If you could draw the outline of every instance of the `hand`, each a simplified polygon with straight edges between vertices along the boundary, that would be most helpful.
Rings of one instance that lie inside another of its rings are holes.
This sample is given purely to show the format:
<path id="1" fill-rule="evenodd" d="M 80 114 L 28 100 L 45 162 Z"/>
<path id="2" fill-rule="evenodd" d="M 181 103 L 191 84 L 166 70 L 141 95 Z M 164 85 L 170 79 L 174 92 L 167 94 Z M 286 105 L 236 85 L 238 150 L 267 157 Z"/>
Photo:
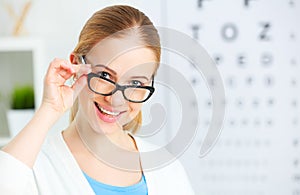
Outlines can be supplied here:
<path id="1" fill-rule="evenodd" d="M 75 64 L 77 65 L 72 64 L 66 60 L 58 59 L 54 59 L 50 64 L 44 80 L 44 91 L 43 96 L 42 105 L 51 106 L 49 107 L 60 114 L 62 114 L 72 106 L 75 100 L 79 93 L 86 84 L 87 80 L 86 76 L 89 65 L 83 65 Z M 65 85 L 66 81 L 78 72 L 81 66 L 86 67 L 81 69 L 81 75 L 75 82 L 72 86 Z"/>

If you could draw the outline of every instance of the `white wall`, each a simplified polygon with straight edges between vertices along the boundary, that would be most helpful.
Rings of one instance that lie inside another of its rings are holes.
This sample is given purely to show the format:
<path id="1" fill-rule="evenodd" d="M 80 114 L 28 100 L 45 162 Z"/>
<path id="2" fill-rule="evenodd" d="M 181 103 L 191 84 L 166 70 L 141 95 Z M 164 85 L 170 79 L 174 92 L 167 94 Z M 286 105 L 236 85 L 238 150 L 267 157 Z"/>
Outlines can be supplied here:
<path id="1" fill-rule="evenodd" d="M 81 29 L 88 18 L 96 11 L 109 5 L 118 4 L 125 4 L 132 5 L 139 8 L 151 17 L 155 24 L 159 24 L 160 20 L 160 7 L 159 1 L 151 1 L 151 7 L 148 6 L 149 2 L 144 1 L 132 0 L 123 1 L 109 0 L 94 1 L 74 0 L 76 1 L 68 0 L 61 1 L 59 0 L 46 1 L 40 0 L 34 0 L 28 15 L 25 20 L 24 29 L 26 31 L 23 36 L 31 36 L 40 38 L 45 41 L 45 63 L 50 62 L 55 57 L 68 58 L 70 53 L 75 46 Z M 15 22 L 14 18 L 10 17 L 6 8 L 6 4 L 13 5 L 15 12 L 21 11 L 26 1 L 24 0 L 2 0 L 0 3 L 0 36 L 10 36 L 12 32 Z M 157 3 L 158 7 L 154 7 Z M 18 17 L 21 13 L 17 13 Z M 47 67 L 47 64 L 43 65 Z"/>
<path id="2" fill-rule="evenodd" d="M 184 32 L 190 36 L 196 38 L 191 26 L 199 25 L 198 38 L 199 43 L 204 44 L 210 54 L 220 57 L 218 67 L 223 77 L 227 95 L 227 116 L 221 136 L 212 152 L 204 158 L 198 158 L 199 149 L 204 134 L 210 121 L 210 97 L 204 86 L 205 82 L 188 63 L 178 64 L 178 70 L 184 69 L 184 74 L 188 81 L 197 80 L 192 85 L 196 88 L 200 113 L 199 132 L 191 146 L 182 159 L 192 180 L 193 185 L 199 194 L 220 195 L 244 194 L 259 195 L 265 194 L 292 195 L 300 194 L 300 157 L 300 138 L 299 134 L 300 114 L 299 106 L 300 98 L 299 87 L 300 83 L 299 76 L 300 71 L 299 44 L 300 31 L 298 19 L 300 15 L 300 2 L 296 0 L 277 1 L 265 0 L 230 0 L 226 1 L 208 0 L 190 0 L 186 1 L 160 0 L 129 0 L 125 1 L 98 0 L 54 0 L 50 1 L 40 0 L 35 0 L 24 25 L 28 36 L 38 37 L 44 40 L 45 57 L 43 66 L 45 70 L 51 60 L 56 57 L 67 58 L 75 45 L 80 31 L 86 20 L 97 10 L 111 4 L 129 4 L 141 9 L 158 25 L 172 27 Z M 8 15 L 3 3 L 13 3 L 17 10 L 25 0 L 2 0 L 0 6 L 0 36 L 9 36 L 14 22 Z M 238 37 L 232 41 L 225 40 L 222 36 L 222 29 L 229 23 L 234 24 L 238 31 Z M 68 117 L 66 114 L 53 129 L 59 130 L 67 125 Z M 262 58 L 265 53 L 274 56 L 270 66 L 264 64 Z M 178 121 L 178 110 L 170 113 L 175 129 Z M 259 35 L 267 33 L 271 40 L 260 40 Z M 267 30 L 260 25 L 266 22 L 270 23 L 272 27 Z M 271 85 L 266 84 L 269 75 L 273 79 Z M 239 60 L 241 56 L 245 58 L 245 63 L 240 65 Z M 153 102 L 160 101 L 160 96 L 155 95 Z M 181 59 L 174 58 L 172 63 L 177 64 Z M 249 6 L 245 7 L 245 2 L 250 2 Z M 249 79 L 253 79 L 253 83 L 249 84 Z"/>

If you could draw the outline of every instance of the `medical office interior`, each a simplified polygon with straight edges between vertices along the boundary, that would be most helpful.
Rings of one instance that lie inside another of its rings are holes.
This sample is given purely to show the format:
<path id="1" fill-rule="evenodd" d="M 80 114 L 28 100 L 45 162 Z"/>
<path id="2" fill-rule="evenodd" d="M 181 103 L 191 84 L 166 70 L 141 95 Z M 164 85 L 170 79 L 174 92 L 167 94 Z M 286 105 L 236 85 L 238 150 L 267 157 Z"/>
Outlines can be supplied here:
<path id="1" fill-rule="evenodd" d="M 186 129 L 197 127 L 195 135 L 179 158 L 184 165 L 196 194 L 221 195 L 300 195 L 300 52 L 300 27 L 299 23 L 300 13 L 300 0 L 150 0 L 113 1 L 103 0 L 54 0 L 50 1 L 34 0 L 0 0 L 0 7 L 0 147 L 8 142 L 29 119 L 41 101 L 44 74 L 50 62 L 55 58 L 68 58 L 76 44 L 80 30 L 92 13 L 108 5 L 125 4 L 134 6 L 148 15 L 155 25 L 172 29 L 185 34 L 194 40 L 206 50 L 220 73 L 225 91 L 224 103 L 225 107 L 225 115 L 219 135 L 211 150 L 204 156 L 199 154 L 201 146 L 211 124 L 211 118 L 214 111 L 210 88 L 215 81 L 195 70 L 195 65 L 183 57 L 167 50 L 163 51 L 162 61 L 178 71 L 193 89 L 195 95 L 179 96 L 173 91 L 158 83 L 156 92 L 144 109 L 144 124 L 151 123 L 155 118 L 155 113 L 151 113 L 151 107 L 161 104 L 166 113 L 166 120 L 157 133 L 148 139 L 159 144 L 165 144 L 174 138 L 183 117 L 187 117 L 190 122 Z M 32 86 L 34 93 L 34 108 L 21 107 L 20 111 L 26 114 L 20 119 L 13 119 L 13 101 L 17 101 L 15 96 L 20 96 L 29 91 Z M 52 131 L 62 130 L 68 123 L 68 112 L 57 122 Z M 170 71 L 163 71 L 158 73 L 161 78 L 172 78 Z M 187 106 L 189 112 L 182 112 L 181 105 Z M 191 114 L 193 109 L 197 109 L 198 115 Z M 22 85 L 27 87 L 20 92 Z"/>

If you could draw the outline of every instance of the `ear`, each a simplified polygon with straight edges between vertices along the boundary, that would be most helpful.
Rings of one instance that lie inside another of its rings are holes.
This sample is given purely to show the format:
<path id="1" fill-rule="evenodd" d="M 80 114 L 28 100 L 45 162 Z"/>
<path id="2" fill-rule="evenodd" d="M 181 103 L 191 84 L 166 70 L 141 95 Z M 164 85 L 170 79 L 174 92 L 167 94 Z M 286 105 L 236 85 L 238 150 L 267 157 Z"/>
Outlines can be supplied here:
<path id="1" fill-rule="evenodd" d="M 78 64 L 77 57 L 74 53 L 71 53 L 70 56 L 70 62 L 73 64 Z"/>
<path id="2" fill-rule="evenodd" d="M 70 56 L 70 62 L 73 64 L 78 64 L 76 55 L 73 53 L 71 53 Z M 73 76 L 73 80 L 76 80 L 77 79 L 77 75 L 76 72 Z"/>

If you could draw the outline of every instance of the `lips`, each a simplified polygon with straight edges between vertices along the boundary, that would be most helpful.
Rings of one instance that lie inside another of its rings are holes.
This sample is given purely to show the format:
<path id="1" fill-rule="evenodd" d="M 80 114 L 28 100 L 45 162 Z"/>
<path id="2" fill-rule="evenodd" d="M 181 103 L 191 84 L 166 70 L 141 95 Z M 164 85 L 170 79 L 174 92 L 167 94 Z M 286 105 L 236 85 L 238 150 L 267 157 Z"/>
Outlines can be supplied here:
<path id="1" fill-rule="evenodd" d="M 101 120 L 102 120 L 109 123 L 116 122 L 122 113 L 126 112 L 124 111 L 114 111 L 110 109 L 106 108 L 104 108 L 101 106 L 96 102 L 94 102 L 95 106 L 96 107 L 98 112 L 97 113 L 97 114 Z"/>
<path id="2" fill-rule="evenodd" d="M 111 115 L 113 116 L 117 116 L 122 112 L 116 112 L 115 110 L 115 112 L 107 110 L 102 107 L 97 103 L 95 101 L 95 104 L 99 111 L 105 114 Z"/>

